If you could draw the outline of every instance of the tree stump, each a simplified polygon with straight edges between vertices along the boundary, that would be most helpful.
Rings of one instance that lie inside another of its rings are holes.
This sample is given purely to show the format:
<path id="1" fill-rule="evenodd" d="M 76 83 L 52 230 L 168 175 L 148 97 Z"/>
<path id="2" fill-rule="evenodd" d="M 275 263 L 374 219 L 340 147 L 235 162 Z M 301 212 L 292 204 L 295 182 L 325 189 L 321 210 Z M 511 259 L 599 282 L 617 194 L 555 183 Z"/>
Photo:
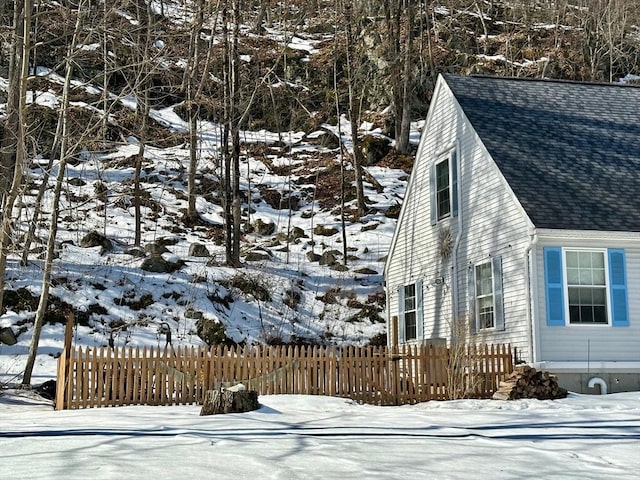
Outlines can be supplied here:
<path id="1" fill-rule="evenodd" d="M 231 387 L 206 391 L 200 416 L 229 413 L 241 413 L 256 410 L 261 407 L 258 401 L 258 395 L 256 391 L 248 390 L 241 384 Z"/>

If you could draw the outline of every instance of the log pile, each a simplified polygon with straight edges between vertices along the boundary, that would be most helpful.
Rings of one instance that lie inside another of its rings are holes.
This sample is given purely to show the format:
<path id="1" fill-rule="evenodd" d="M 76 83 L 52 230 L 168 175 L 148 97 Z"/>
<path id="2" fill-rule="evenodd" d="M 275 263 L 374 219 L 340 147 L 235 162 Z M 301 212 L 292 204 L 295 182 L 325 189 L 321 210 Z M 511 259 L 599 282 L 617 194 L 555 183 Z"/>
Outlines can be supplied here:
<path id="1" fill-rule="evenodd" d="M 536 371 L 536 369 L 527 365 L 518 365 L 514 370 L 504 381 L 500 382 L 498 390 L 494 394 L 492 398 L 498 400 L 512 400 L 528 398 L 543 400 L 565 398 L 567 395 L 567 390 L 559 386 L 556 376 L 545 371 L 543 372 Z"/>

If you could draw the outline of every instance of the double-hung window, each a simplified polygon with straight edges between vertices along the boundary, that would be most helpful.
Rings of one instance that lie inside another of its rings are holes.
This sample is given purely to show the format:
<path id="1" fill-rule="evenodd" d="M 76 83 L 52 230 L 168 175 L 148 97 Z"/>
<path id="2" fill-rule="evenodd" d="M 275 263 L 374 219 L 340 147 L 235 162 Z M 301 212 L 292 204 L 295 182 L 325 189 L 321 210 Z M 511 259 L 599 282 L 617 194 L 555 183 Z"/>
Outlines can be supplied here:
<path id="1" fill-rule="evenodd" d="M 605 251 L 585 251 L 565 250 L 565 257 L 567 280 L 569 324 L 608 324 L 607 291 L 605 261 Z"/>
<path id="2" fill-rule="evenodd" d="M 414 283 L 400 286 L 398 289 L 398 307 L 399 319 L 398 330 L 399 342 L 403 343 L 422 339 L 423 334 L 422 291 L 422 280 Z"/>
<path id="3" fill-rule="evenodd" d="M 430 174 L 430 195 L 431 209 L 430 213 L 432 226 L 436 224 L 440 221 L 449 217 L 456 217 L 458 213 L 458 198 L 457 191 L 458 185 L 457 150 L 453 148 L 445 154 L 436 159 L 431 165 Z"/>
<path id="4" fill-rule="evenodd" d="M 471 329 L 476 332 L 486 330 L 503 331 L 505 327 L 503 301 L 503 284 L 502 261 L 501 256 L 496 256 L 487 261 L 469 267 L 468 278 L 469 309 L 471 314 Z"/>
<path id="5" fill-rule="evenodd" d="M 583 325 L 609 325 L 615 327 L 624 327 L 629 326 L 628 300 L 627 295 L 625 251 L 621 249 L 596 249 L 544 247 L 546 309 L 546 322 L 548 326 Z"/>
<path id="6" fill-rule="evenodd" d="M 479 330 L 493 328 L 495 327 L 494 310 L 493 279 L 491 263 L 487 262 L 476 266 L 475 269 L 476 298 L 477 325 Z"/>
<path id="7" fill-rule="evenodd" d="M 410 285 L 404 286 L 404 338 L 408 341 L 417 339 L 417 313 L 416 309 L 417 305 L 416 298 L 416 287 L 414 283 Z"/>
<path id="8" fill-rule="evenodd" d="M 439 220 L 451 214 L 451 191 L 449 165 L 449 159 L 448 157 L 436 164 L 436 197 L 437 219 Z"/>

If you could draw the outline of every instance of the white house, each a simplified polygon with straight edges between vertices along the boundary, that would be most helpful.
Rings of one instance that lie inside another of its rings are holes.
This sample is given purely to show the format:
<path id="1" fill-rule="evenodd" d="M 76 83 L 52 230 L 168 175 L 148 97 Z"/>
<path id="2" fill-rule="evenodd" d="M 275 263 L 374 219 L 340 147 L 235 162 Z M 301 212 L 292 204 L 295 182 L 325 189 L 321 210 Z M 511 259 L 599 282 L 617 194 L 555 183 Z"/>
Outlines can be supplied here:
<path id="1" fill-rule="evenodd" d="M 518 360 L 558 374 L 561 385 L 576 392 L 597 392 L 596 384 L 610 392 L 640 390 L 640 88 L 634 86 L 475 76 L 439 76 L 385 268 L 388 322 L 398 316 L 400 343 L 451 342 L 452 326 L 467 321 L 472 342 L 509 343 L 516 347 Z"/>

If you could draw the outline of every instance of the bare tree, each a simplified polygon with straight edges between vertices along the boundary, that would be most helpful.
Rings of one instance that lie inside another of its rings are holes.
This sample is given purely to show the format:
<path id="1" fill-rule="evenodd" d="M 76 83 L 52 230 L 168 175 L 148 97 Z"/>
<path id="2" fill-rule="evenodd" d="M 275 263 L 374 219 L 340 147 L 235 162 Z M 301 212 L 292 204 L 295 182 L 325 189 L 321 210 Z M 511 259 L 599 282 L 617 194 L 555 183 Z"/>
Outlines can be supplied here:
<path id="1" fill-rule="evenodd" d="M 367 209 L 365 201 L 363 182 L 363 161 L 358 134 L 358 127 L 360 115 L 360 107 L 362 100 L 362 93 L 364 86 L 358 80 L 358 75 L 355 54 L 356 39 L 353 30 L 352 3 L 345 3 L 344 8 L 344 15 L 346 34 L 346 65 L 349 105 L 349 113 L 353 151 L 352 155 L 355 174 L 356 192 L 357 213 L 359 217 L 364 215 Z M 356 92 L 356 90 L 361 92 L 359 96 Z"/>
<path id="2" fill-rule="evenodd" d="M 29 70 L 29 60 L 32 0 L 25 0 L 21 2 L 16 2 L 14 18 L 14 52 L 16 56 L 16 62 L 10 80 L 9 102 L 7 106 L 8 114 L 17 120 L 17 130 L 9 135 L 15 135 L 15 159 L 13 166 L 11 186 L 4 198 L 0 231 L 0 313 L 3 308 L 4 299 L 5 279 L 8 251 L 11 242 L 12 230 L 13 207 L 21 188 L 23 177 L 23 170 L 26 160 L 26 141 L 27 131 L 26 108 L 26 95 Z M 9 128 L 16 127 L 13 120 L 9 120 Z"/>
<path id="3" fill-rule="evenodd" d="M 229 17 L 229 0 L 225 0 L 222 10 L 224 56 L 223 77 L 223 102 L 224 106 L 223 119 L 223 132 L 221 140 L 224 167 L 223 176 L 223 201 L 226 243 L 226 263 L 231 266 L 240 266 L 240 230 L 241 224 L 240 173 L 239 163 L 240 159 L 240 137 L 239 133 L 240 117 L 239 109 L 240 95 L 239 61 L 240 11 L 240 0 L 231 0 L 231 12 L 233 27 L 231 34 L 228 29 Z M 231 140 L 231 149 L 229 152 L 229 140 Z"/>
<path id="4" fill-rule="evenodd" d="M 232 242 L 232 254 L 230 264 L 236 266 L 240 265 L 240 242 L 241 220 L 240 175 L 240 134 L 239 130 L 240 126 L 240 75 L 239 64 L 240 60 L 239 49 L 239 45 L 241 13 L 240 6 L 241 0 L 232 0 L 233 18 L 233 29 L 230 56 L 230 118 L 231 122 L 230 127 L 232 146 L 231 158 L 232 164 L 232 215 L 233 223 L 231 244 Z"/>
<path id="5" fill-rule="evenodd" d="M 200 109 L 197 99 L 198 87 L 196 82 L 199 62 L 200 44 L 200 35 L 204 19 L 204 8 L 205 4 L 204 0 L 198 0 L 195 5 L 195 12 L 193 21 L 191 27 L 191 31 L 189 43 L 189 52 L 187 60 L 187 65 L 184 72 L 182 89 L 186 94 L 186 107 L 189 129 L 189 136 L 190 156 L 188 176 L 188 200 L 187 217 L 190 219 L 197 217 L 196 203 L 196 179 L 198 156 L 198 121 Z"/>
<path id="6" fill-rule="evenodd" d="M 83 2 L 78 5 L 74 34 L 68 48 L 65 66 L 65 78 L 60 109 L 59 123 L 61 127 L 60 146 L 60 161 L 59 161 L 51 213 L 51 219 L 44 266 L 41 293 L 36 313 L 32 337 L 22 382 L 23 385 L 30 385 L 41 332 L 48 303 L 48 299 L 52 273 L 59 212 L 60 197 L 65 174 L 67 161 L 69 157 L 68 147 L 69 135 L 68 127 L 69 123 L 69 95 L 73 70 L 73 64 L 72 59 L 82 25 L 82 21 L 85 4 Z"/>
<path id="7" fill-rule="evenodd" d="M 137 15 L 140 24 L 136 36 L 138 48 L 137 75 L 135 83 L 135 91 L 137 99 L 137 106 L 136 113 L 139 120 L 139 148 L 135 159 L 134 182 L 134 246 L 140 246 L 142 233 L 142 214 L 141 210 L 142 204 L 141 172 L 144 159 L 148 133 L 148 128 L 150 108 L 150 93 L 152 68 L 151 63 L 155 60 L 150 55 L 151 39 L 153 27 L 153 16 L 150 3 L 137 1 L 136 5 Z"/>

